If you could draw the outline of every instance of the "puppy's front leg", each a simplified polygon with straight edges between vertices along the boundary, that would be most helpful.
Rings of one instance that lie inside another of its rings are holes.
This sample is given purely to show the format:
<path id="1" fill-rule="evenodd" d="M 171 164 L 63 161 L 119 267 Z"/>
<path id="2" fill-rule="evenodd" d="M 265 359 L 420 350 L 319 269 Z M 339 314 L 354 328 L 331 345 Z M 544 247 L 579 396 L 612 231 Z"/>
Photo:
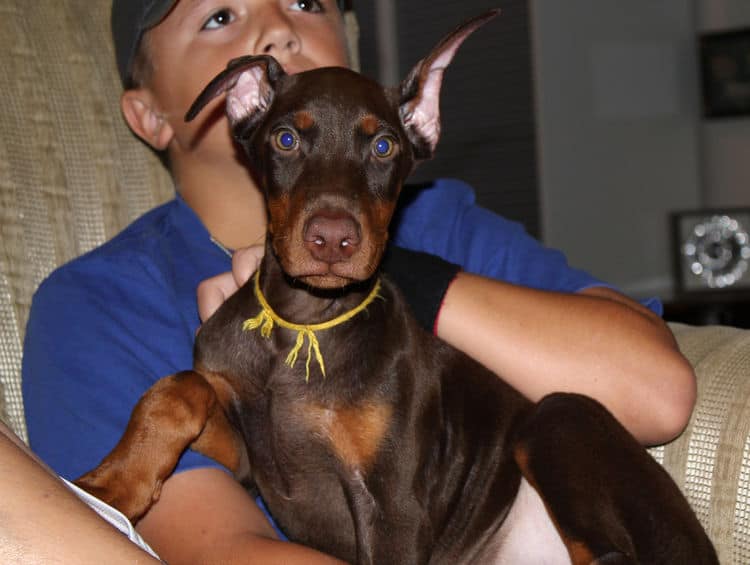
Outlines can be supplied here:
<path id="1" fill-rule="evenodd" d="M 364 478 L 360 470 L 352 470 L 351 475 L 342 481 L 346 497 L 353 516 L 356 540 L 356 565 L 373 565 L 374 561 L 373 550 L 375 524 L 378 510 L 376 501 L 367 486 Z"/>
<path id="2" fill-rule="evenodd" d="M 214 389 L 204 377 L 195 371 L 184 371 L 161 379 L 145 393 L 134 409 L 124 435 L 115 447 L 98 466 L 75 481 L 78 486 L 118 509 L 132 521 L 138 520 L 158 499 L 163 481 L 171 474 L 184 450 L 193 445 L 200 451 L 237 473 L 245 459 L 238 436 L 227 420 Z"/>

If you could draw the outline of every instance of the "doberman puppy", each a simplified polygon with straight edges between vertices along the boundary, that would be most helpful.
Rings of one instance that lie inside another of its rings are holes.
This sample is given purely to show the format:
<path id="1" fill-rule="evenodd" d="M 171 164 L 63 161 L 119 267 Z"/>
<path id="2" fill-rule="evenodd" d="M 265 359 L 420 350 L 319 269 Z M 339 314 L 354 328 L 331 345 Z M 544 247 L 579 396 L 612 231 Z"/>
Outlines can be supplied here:
<path id="1" fill-rule="evenodd" d="M 666 473 L 598 402 L 576 394 L 552 394 L 533 405 L 481 365 L 419 328 L 395 285 L 377 271 L 386 244 L 388 226 L 402 183 L 417 162 L 431 156 L 439 137 L 439 94 L 443 71 L 466 36 L 495 16 L 494 11 L 471 20 L 445 38 L 411 72 L 399 88 L 387 89 L 347 69 L 325 68 L 290 76 L 269 56 L 236 58 L 199 96 L 186 118 L 191 119 L 212 99 L 226 92 L 227 117 L 268 199 L 267 249 L 258 273 L 205 323 L 196 339 L 194 369 L 161 379 L 142 397 L 118 446 L 77 483 L 137 520 L 159 496 L 160 487 L 188 446 L 212 457 L 231 469 L 248 488 L 256 488 L 289 538 L 359 564 L 551 563 L 716 564 L 715 551 L 685 499 Z"/>

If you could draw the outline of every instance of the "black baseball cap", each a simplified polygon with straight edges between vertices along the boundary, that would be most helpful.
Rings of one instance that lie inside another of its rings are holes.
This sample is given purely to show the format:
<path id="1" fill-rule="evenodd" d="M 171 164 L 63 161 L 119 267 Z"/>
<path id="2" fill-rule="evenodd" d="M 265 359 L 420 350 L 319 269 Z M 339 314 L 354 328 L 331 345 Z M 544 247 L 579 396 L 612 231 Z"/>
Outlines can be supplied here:
<path id="1" fill-rule="evenodd" d="M 139 45 L 144 33 L 162 21 L 179 0 L 113 0 L 111 14 L 111 26 L 118 69 L 123 84 L 127 86 L 130 79 L 131 67 Z M 336 0 L 342 11 L 351 9 L 352 0 Z"/>
<path id="2" fill-rule="evenodd" d="M 163 20 L 178 0 L 113 0 L 111 14 L 111 26 L 118 69 L 122 82 L 126 85 L 130 78 L 131 66 L 144 32 L 153 27 Z"/>

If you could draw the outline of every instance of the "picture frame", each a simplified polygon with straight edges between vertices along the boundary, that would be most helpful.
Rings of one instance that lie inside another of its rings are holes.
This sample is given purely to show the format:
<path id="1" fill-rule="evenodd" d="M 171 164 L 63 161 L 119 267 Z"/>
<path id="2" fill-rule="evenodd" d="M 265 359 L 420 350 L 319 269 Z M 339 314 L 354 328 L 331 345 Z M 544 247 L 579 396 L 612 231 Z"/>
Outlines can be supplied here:
<path id="1" fill-rule="evenodd" d="M 750 115 L 750 27 L 728 31 L 703 34 L 699 39 L 699 51 L 702 92 L 703 114 L 708 119 Z"/>
<path id="2" fill-rule="evenodd" d="M 703 209 L 674 212 L 671 216 L 675 281 L 675 287 L 678 294 L 705 293 L 750 292 L 750 208 L 727 208 L 723 209 Z"/>

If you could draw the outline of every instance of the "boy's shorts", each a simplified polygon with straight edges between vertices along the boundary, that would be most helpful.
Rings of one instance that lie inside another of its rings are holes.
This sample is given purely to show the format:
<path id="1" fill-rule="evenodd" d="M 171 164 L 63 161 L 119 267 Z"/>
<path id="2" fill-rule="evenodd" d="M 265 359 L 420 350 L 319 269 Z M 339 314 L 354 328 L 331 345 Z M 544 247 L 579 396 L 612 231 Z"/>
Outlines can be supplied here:
<path id="1" fill-rule="evenodd" d="M 66 479 L 62 479 L 71 491 L 75 494 L 105 520 L 126 536 L 134 543 L 157 559 L 161 560 L 157 555 L 142 538 L 135 529 L 133 525 L 121 512 L 78 487 Z"/>

